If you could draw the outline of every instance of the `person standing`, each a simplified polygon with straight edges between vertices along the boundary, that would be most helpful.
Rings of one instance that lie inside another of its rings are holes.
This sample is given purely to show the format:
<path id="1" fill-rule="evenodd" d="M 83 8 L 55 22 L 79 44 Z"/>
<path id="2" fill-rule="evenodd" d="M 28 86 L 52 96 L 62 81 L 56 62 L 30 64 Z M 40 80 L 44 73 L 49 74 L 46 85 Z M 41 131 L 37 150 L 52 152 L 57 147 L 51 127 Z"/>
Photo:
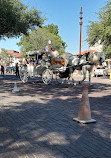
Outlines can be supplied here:
<path id="1" fill-rule="evenodd" d="M 5 66 L 1 65 L 1 75 L 4 75 L 4 67 Z"/>
<path id="2" fill-rule="evenodd" d="M 19 67 L 17 62 L 16 67 L 16 76 L 19 76 Z"/>

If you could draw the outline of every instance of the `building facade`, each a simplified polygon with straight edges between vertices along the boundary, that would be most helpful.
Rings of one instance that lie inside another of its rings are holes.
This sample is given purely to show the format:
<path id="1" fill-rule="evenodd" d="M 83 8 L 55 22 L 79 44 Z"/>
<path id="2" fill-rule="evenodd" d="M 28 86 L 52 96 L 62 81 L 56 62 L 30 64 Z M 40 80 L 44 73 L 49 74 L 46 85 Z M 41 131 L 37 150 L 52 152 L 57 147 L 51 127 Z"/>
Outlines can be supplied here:
<path id="1" fill-rule="evenodd" d="M 1 64 L 5 66 L 5 67 L 8 66 L 15 66 L 17 62 L 19 65 L 20 63 L 21 57 L 21 53 L 13 50 L 5 50 L 5 51 L 7 55 L 6 57 L 5 55 L 4 59 L 1 53 L 3 52 L 3 49 L 0 48 L 0 66 Z M 7 61 L 7 62 L 6 63 L 6 61 Z"/>

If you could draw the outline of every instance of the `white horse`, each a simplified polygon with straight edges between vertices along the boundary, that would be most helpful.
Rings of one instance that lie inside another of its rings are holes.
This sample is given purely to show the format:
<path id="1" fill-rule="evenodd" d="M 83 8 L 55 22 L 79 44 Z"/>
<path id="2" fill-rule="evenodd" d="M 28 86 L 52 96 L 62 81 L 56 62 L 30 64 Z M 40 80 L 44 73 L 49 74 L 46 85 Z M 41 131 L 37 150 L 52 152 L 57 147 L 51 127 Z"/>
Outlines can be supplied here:
<path id="1" fill-rule="evenodd" d="M 83 74 L 83 79 L 80 81 L 78 82 L 81 83 L 86 79 L 86 74 L 88 70 L 89 74 L 89 85 L 91 85 L 91 73 L 94 66 L 95 65 L 97 64 L 106 66 L 105 63 L 105 57 L 104 53 L 92 52 L 87 52 L 89 53 L 82 55 L 84 56 L 79 57 L 81 56 L 68 55 L 68 57 L 66 54 L 66 59 L 68 60 L 68 64 L 67 66 L 68 68 L 66 70 L 66 74 L 64 73 L 68 78 L 68 82 L 69 84 L 69 80 L 71 77 L 75 86 L 76 84 L 76 83 L 72 75 L 73 75 L 74 70 L 82 70 Z"/>

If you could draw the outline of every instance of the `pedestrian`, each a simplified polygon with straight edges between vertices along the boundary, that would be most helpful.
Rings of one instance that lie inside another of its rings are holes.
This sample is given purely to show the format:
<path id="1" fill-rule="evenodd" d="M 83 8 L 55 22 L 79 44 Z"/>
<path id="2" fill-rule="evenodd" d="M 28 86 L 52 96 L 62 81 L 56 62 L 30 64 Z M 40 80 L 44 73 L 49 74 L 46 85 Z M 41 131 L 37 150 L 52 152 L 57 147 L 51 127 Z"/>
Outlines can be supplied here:
<path id="1" fill-rule="evenodd" d="M 16 76 L 19 76 L 19 67 L 17 62 L 16 67 Z"/>
<path id="2" fill-rule="evenodd" d="M 4 75 L 4 67 L 5 66 L 1 65 L 1 75 Z"/>

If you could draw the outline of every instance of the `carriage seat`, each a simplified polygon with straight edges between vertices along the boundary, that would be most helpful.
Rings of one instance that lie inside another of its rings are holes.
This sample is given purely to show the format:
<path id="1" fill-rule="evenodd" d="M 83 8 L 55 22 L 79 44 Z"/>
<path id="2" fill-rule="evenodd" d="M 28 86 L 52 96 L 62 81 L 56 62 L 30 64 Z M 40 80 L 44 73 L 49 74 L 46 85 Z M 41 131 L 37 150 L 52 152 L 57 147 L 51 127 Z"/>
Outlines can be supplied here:
<path id="1" fill-rule="evenodd" d="M 64 66 L 66 62 L 66 60 L 64 58 L 60 57 L 55 57 L 51 58 L 51 64 L 54 65 L 58 64 Z"/>

